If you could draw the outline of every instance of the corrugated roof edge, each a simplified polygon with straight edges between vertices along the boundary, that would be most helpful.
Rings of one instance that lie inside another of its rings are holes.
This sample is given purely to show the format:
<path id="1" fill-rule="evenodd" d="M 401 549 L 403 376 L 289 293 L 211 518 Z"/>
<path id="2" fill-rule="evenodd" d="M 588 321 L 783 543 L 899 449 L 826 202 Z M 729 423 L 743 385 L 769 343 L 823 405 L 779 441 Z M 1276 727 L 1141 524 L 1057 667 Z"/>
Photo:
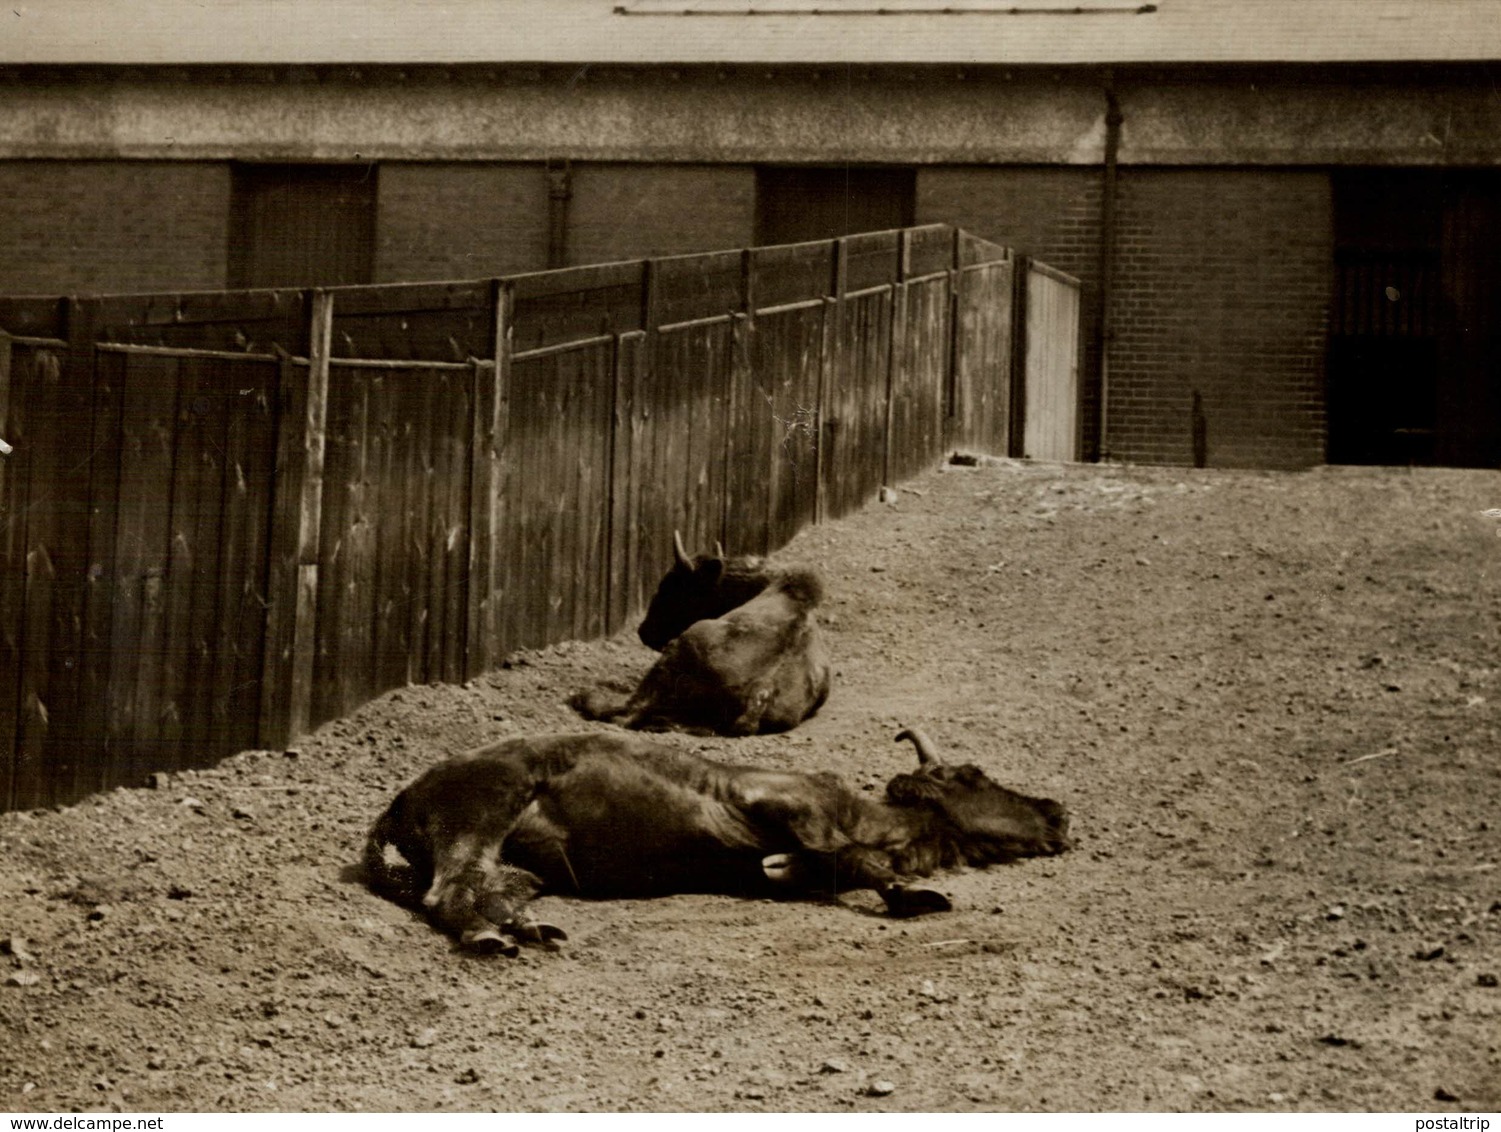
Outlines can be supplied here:
<path id="1" fill-rule="evenodd" d="M 1146 63 L 1220 63 L 1485 62 L 1501 60 L 1501 5 L 1495 0 L 1264 0 L 1234 4 L 1218 0 L 1161 0 L 1156 5 L 1115 0 L 1121 11 L 1065 11 L 1068 0 L 1016 0 L 1012 7 L 942 14 L 925 9 L 930 0 L 904 0 L 913 11 L 878 13 L 878 0 L 851 0 L 838 14 L 768 12 L 753 18 L 714 13 L 672 20 L 659 13 L 616 14 L 616 0 L 453 0 L 440 6 L 411 4 L 408 0 L 216 0 L 34 0 L 14 6 L 0 41 L 0 63 L 103 64 L 513 64 L 815 64 L 1096 65 Z M 1011 8 L 1054 7 L 1051 13 Z"/>

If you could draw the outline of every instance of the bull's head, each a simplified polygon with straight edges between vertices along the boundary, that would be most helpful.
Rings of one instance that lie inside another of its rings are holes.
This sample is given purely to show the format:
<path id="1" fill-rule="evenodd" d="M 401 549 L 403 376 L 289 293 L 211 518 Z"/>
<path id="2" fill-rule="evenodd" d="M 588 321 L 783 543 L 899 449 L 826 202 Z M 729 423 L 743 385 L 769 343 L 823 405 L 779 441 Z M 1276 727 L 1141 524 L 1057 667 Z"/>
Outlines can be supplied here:
<path id="1" fill-rule="evenodd" d="M 674 564 L 661 581 L 638 630 L 639 639 L 648 647 L 659 651 L 695 622 L 721 616 L 747 599 L 745 595 L 727 590 L 724 585 L 726 560 L 722 547 L 716 542 L 714 555 L 690 556 L 685 549 L 680 532 L 674 531 Z"/>
<path id="2" fill-rule="evenodd" d="M 1070 847 L 1067 810 L 1056 801 L 1021 795 L 991 780 L 977 765 L 945 765 L 937 757 L 929 739 L 917 729 L 903 729 L 896 739 L 910 739 L 917 749 L 919 764 L 916 772 L 898 775 L 887 784 L 887 799 L 895 806 L 929 809 L 947 825 L 969 863 L 979 865 L 1023 857 L 1058 854 Z"/>

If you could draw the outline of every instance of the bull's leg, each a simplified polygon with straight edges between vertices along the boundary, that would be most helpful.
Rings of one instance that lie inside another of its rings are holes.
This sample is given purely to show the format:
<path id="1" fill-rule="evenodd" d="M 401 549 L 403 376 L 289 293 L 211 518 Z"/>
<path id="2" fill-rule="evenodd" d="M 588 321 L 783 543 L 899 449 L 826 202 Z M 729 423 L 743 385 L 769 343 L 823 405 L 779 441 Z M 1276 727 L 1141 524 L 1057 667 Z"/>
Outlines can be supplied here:
<path id="1" fill-rule="evenodd" d="M 439 925 L 456 936 L 464 947 L 484 953 L 518 954 L 517 939 L 527 942 L 548 942 L 566 938 L 564 931 L 551 925 L 534 922 L 524 909 L 542 884 L 534 874 L 501 861 L 499 842 L 483 844 L 472 838 L 460 838 L 438 864 L 432 884 L 422 902 Z"/>
<path id="2" fill-rule="evenodd" d="M 483 949 L 499 945 L 500 950 L 514 954 L 514 946 L 505 937 L 523 942 L 546 944 L 568 939 L 566 932 L 554 925 L 534 920 L 526 908 L 541 886 L 540 879 L 528 871 L 502 863 L 488 871 L 486 885 L 476 902 L 477 910 L 486 922 L 478 926 L 462 940 L 467 946 Z"/>
<path id="3" fill-rule="evenodd" d="M 763 720 L 773 692 L 771 688 L 763 686 L 757 688 L 744 698 L 744 708 L 740 715 L 732 721 L 727 729 L 727 734 L 738 736 L 746 736 L 758 734 L 762 730 Z"/>
<path id="4" fill-rule="evenodd" d="M 842 888 L 873 888 L 882 898 L 890 916 L 904 918 L 952 910 L 952 904 L 946 896 L 934 890 L 922 888 L 910 888 L 900 883 L 887 854 L 863 847 L 851 847 L 839 855 Z"/>

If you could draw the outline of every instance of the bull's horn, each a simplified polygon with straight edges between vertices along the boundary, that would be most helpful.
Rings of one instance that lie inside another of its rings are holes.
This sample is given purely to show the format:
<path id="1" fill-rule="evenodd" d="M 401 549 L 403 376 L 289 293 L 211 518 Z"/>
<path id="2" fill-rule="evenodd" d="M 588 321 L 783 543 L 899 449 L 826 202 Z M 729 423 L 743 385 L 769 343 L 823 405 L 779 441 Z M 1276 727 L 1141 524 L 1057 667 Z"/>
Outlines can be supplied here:
<path id="1" fill-rule="evenodd" d="M 692 568 L 693 564 L 692 558 L 688 554 L 684 546 L 680 532 L 674 529 L 674 546 L 675 556 L 678 563 L 687 568 Z"/>
<path id="2" fill-rule="evenodd" d="M 715 542 L 715 556 L 721 559 L 725 558 L 725 552 L 721 541 L 717 540 Z"/>
<path id="3" fill-rule="evenodd" d="M 921 730 L 914 728 L 905 728 L 897 734 L 896 741 L 900 742 L 904 739 L 910 740 L 916 748 L 920 767 L 939 763 L 936 751 L 931 741 Z"/>

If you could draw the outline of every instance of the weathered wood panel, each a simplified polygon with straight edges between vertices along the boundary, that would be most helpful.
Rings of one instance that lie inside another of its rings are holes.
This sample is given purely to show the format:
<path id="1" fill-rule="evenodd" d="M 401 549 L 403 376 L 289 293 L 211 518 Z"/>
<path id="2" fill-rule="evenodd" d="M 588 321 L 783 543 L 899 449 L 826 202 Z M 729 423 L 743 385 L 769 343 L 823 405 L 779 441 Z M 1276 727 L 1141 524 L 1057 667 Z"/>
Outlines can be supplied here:
<path id="1" fill-rule="evenodd" d="M 823 459 L 826 517 L 837 518 L 857 509 L 875 495 L 885 478 L 889 370 L 892 362 L 894 299 L 898 286 L 847 299 L 840 310 L 829 311 L 837 322 L 830 365 L 824 388 L 823 436 L 827 449 Z"/>
<path id="2" fill-rule="evenodd" d="M 278 747 L 307 729 L 310 710 L 318 580 L 318 553 L 322 500 L 324 451 L 333 299 L 324 292 L 315 294 L 309 307 L 309 362 L 305 367 L 284 356 L 280 365 L 276 413 L 278 418 L 275 492 L 272 507 L 268 579 L 266 640 L 259 729 L 261 743 Z"/>
<path id="3" fill-rule="evenodd" d="M 892 369 L 889 454 L 885 480 L 891 484 L 918 474 L 941 457 L 945 439 L 945 423 L 951 343 L 949 276 L 944 274 L 910 282 L 901 287 L 899 300 L 906 306 L 901 322 L 904 332 L 894 348 L 898 360 Z"/>
<path id="4" fill-rule="evenodd" d="M 752 249 L 750 269 L 755 306 L 758 312 L 792 303 L 817 301 L 829 293 L 832 283 L 834 245 L 829 240 Z"/>
<path id="5" fill-rule="evenodd" d="M 510 469 L 500 551 L 503 564 L 501 624 L 504 650 L 539 647 L 580 634 L 595 635 L 603 631 L 609 557 L 606 541 L 609 509 L 610 436 L 614 405 L 611 385 L 614 357 L 613 340 L 607 337 L 573 347 L 515 356 L 511 365 L 507 427 L 504 444 Z"/>
<path id="6" fill-rule="evenodd" d="M 79 739 L 76 709 L 83 648 L 83 622 L 87 572 L 90 454 L 86 446 L 92 419 L 93 355 L 89 349 L 96 307 L 91 302 L 67 301 L 67 350 L 39 356 L 40 364 L 32 368 L 25 404 L 29 436 L 24 451 L 18 451 L 28 483 L 20 655 L 20 681 L 12 801 L 19 809 L 62 801 L 84 753 Z"/>
<path id="7" fill-rule="evenodd" d="M 97 341 L 168 347 L 266 353 L 276 347 L 297 355 L 307 351 L 306 293 L 295 289 L 263 290 L 108 296 L 100 299 L 96 337 Z"/>
<path id="8" fill-rule="evenodd" d="M 211 689 L 202 756 L 207 759 L 259 744 L 257 721 L 267 617 L 269 536 L 275 466 L 277 424 L 274 413 L 279 383 L 279 366 L 273 362 L 233 364 L 219 382 L 224 418 L 219 572 L 216 623 L 208 630 L 213 643 L 209 679 Z"/>
<path id="9" fill-rule="evenodd" d="M 951 442 L 960 447 L 1001 456 L 1009 452 L 1013 266 L 1008 260 L 961 269 L 957 277 L 957 311 L 953 418 Z"/>
<path id="10" fill-rule="evenodd" d="M 772 494 L 769 470 L 773 458 L 774 430 L 769 392 L 756 372 L 754 358 L 760 333 L 754 320 L 742 317 L 732 323 L 727 413 L 726 484 L 723 527 L 726 550 L 738 554 L 763 554 L 771 549 L 770 523 Z M 801 311 L 794 321 L 802 321 L 812 317 L 811 313 Z M 793 320 L 792 314 L 774 317 Z M 817 312 L 820 325 L 823 313 Z"/>
<path id="11" fill-rule="evenodd" d="M 472 368 L 433 368 L 420 365 L 374 368 L 334 364 L 330 367 L 322 517 L 318 550 L 319 584 L 312 717 L 319 722 L 342 715 L 391 687 L 412 681 L 461 680 L 468 622 L 474 377 Z"/>
<path id="12" fill-rule="evenodd" d="M 89 580 L 92 588 L 84 627 L 89 645 L 76 712 L 92 754 L 90 767 L 65 789 L 73 796 L 114 784 L 138 784 L 149 771 L 201 764 L 254 744 L 265 621 L 266 559 L 276 366 L 261 359 L 236 362 L 100 351 L 98 389 L 111 392 L 112 413 L 101 403 L 95 417 L 97 471 L 91 505 L 102 518 L 91 524 Z M 110 476 L 106 458 L 119 470 Z"/>
<path id="13" fill-rule="evenodd" d="M 22 736 L 36 734 L 35 705 L 23 700 L 23 689 L 36 687 L 39 676 L 37 670 L 46 657 L 38 641 L 28 639 L 27 611 L 45 607 L 45 597 L 30 585 L 29 531 L 33 493 L 46 493 L 51 485 L 38 474 L 48 469 L 38 465 L 36 438 L 45 434 L 37 417 L 44 416 L 61 380 L 62 360 L 60 349 L 29 346 L 0 337 L 0 435 L 14 448 L 10 456 L 0 457 L 0 698 L 0 801 L 9 806 L 28 804 L 35 789 L 36 768 L 22 768 Z M 26 784 L 18 798 L 18 784 Z"/>
<path id="14" fill-rule="evenodd" d="M 817 514 L 819 408 L 825 310 L 821 304 L 756 315 L 750 336 L 746 382 L 735 394 L 736 471 L 730 477 L 737 490 L 731 500 L 727 548 L 736 553 L 755 552 L 740 542 L 741 522 L 753 534 L 750 541 L 764 551 L 781 547 Z M 765 487 L 746 482 L 760 476 Z M 750 442 L 747 448 L 738 447 L 742 439 Z"/>
<path id="15" fill-rule="evenodd" d="M 1078 360 L 1080 293 L 1076 280 L 1033 262 L 1028 266 L 1026 290 L 1026 339 L 1025 420 L 1023 435 L 1023 455 L 1036 460 L 1078 460 L 1079 412 L 1079 385 Z"/>
<path id="16" fill-rule="evenodd" d="M 635 564 L 647 597 L 673 561 L 672 536 L 676 529 L 691 551 L 711 550 L 715 541 L 724 539 L 726 464 L 725 458 L 733 332 L 731 319 L 727 318 L 663 331 L 649 338 L 654 359 L 638 389 L 635 408 L 644 425 L 642 461 L 633 472 L 641 481 L 638 521 L 641 532 L 640 555 Z"/>
<path id="17" fill-rule="evenodd" d="M 18 357 L 10 335 L 0 330 L 0 440 L 10 446 L 0 456 L 0 805 L 8 804 L 11 791 L 12 767 L 8 756 L 15 750 L 17 729 L 16 701 L 19 694 L 20 636 L 16 613 L 24 546 L 25 485 L 15 474 L 15 463 L 9 458 L 14 446 L 15 428 L 22 418 L 21 403 L 22 373 L 29 368 L 30 358 Z"/>
<path id="18" fill-rule="evenodd" d="M 639 330 L 616 336 L 613 353 L 612 445 L 610 479 L 609 596 L 606 632 L 613 633 L 625 627 L 648 602 L 655 582 L 642 567 L 641 479 L 634 471 L 646 457 L 647 420 L 637 411 L 640 379 L 643 368 L 647 335 Z"/>

